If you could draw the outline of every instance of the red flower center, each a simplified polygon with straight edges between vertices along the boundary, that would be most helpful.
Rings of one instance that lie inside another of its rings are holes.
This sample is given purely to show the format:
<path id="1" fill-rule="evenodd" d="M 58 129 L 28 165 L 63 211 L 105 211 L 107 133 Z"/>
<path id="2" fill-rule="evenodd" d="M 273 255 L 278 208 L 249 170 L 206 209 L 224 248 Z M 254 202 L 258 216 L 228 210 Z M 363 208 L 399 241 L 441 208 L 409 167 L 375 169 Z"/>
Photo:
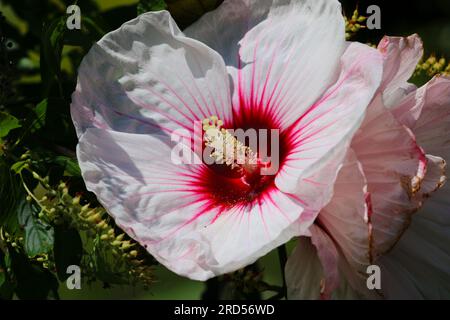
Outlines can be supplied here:
<path id="1" fill-rule="evenodd" d="M 261 203 L 266 195 L 269 195 L 271 191 L 275 190 L 275 180 L 276 174 L 270 175 L 265 175 L 261 174 L 261 169 L 270 165 L 259 162 L 255 165 L 245 168 L 234 168 L 225 164 L 217 164 L 202 166 L 202 170 L 199 175 L 199 180 L 196 186 L 201 194 L 208 200 L 208 207 L 218 207 L 221 211 L 235 207 L 241 208 L 251 206 L 256 203 Z M 290 149 L 290 144 L 288 130 L 283 132 L 280 128 L 280 125 L 276 118 L 265 114 L 248 114 L 248 112 L 242 112 L 239 116 L 235 115 L 233 123 L 224 123 L 223 128 L 230 129 L 241 129 L 245 131 L 252 128 L 258 132 L 262 129 L 267 130 L 267 156 L 273 158 L 272 150 L 277 150 L 279 153 L 278 158 L 279 160 L 278 171 L 282 168 L 284 162 Z M 271 129 L 279 129 L 278 148 L 274 148 L 272 145 Z M 259 150 L 253 150 L 259 159 L 260 157 Z M 260 137 L 258 134 L 258 147 Z M 248 143 L 244 144 L 248 147 Z"/>

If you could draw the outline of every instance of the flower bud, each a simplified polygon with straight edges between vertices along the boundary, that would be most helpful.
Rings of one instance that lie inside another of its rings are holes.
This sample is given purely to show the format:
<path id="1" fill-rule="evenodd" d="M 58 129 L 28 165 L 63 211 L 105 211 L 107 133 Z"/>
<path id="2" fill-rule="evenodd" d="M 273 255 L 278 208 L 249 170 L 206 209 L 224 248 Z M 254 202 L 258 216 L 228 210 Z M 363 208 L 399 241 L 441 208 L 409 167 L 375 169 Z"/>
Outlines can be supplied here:
<path id="1" fill-rule="evenodd" d="M 124 234 L 121 234 L 117 236 L 116 239 L 118 241 L 122 241 L 124 237 Z"/>
<path id="2" fill-rule="evenodd" d="M 72 203 L 74 205 L 78 205 L 79 204 L 81 199 L 80 198 L 78 195 L 77 197 L 73 198 Z"/>
<path id="3" fill-rule="evenodd" d="M 138 251 L 137 250 L 133 250 L 129 252 L 129 255 L 134 258 L 137 257 L 138 253 Z"/>

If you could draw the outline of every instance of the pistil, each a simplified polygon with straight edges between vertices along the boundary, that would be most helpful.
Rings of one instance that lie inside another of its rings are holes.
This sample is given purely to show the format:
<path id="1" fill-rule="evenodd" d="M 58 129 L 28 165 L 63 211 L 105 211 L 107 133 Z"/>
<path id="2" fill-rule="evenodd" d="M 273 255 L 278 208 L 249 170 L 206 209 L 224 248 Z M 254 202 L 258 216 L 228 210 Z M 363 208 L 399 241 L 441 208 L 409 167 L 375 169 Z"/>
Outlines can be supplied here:
<path id="1" fill-rule="evenodd" d="M 216 116 L 212 116 L 204 120 L 203 119 L 204 141 L 206 146 L 212 148 L 213 150 L 210 155 L 214 159 L 217 164 L 224 164 L 228 166 L 232 169 L 237 169 L 243 172 L 240 173 L 247 175 L 255 173 L 258 167 L 258 159 L 256 153 L 230 133 L 227 129 L 223 128 L 224 123 Z"/>

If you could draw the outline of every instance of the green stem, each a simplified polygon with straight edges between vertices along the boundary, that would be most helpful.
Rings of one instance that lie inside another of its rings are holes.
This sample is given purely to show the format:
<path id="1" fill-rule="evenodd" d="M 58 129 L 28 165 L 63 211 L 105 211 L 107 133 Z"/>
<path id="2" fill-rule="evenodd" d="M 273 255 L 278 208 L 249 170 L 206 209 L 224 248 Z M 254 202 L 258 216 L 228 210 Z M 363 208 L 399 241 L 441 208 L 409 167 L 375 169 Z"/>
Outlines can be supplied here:
<path id="1" fill-rule="evenodd" d="M 285 268 L 287 260 L 287 250 L 285 245 L 281 245 L 283 246 L 278 247 L 277 252 L 278 250 L 278 255 L 279 259 L 283 285 L 282 286 L 282 297 L 288 298 L 287 297 L 287 288 L 285 272 Z"/>

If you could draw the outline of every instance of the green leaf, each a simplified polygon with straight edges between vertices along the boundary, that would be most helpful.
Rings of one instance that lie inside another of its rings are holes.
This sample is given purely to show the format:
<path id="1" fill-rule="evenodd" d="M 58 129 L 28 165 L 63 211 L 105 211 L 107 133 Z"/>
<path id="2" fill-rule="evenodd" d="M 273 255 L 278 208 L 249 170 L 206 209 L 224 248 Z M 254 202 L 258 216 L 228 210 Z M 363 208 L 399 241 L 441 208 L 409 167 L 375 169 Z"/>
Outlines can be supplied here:
<path id="1" fill-rule="evenodd" d="M 19 174 L 21 173 L 23 169 L 25 169 L 27 165 L 27 161 L 18 161 L 11 166 L 11 170 L 17 174 Z"/>
<path id="2" fill-rule="evenodd" d="M 21 204 L 19 207 L 19 211 L 18 218 L 19 224 L 23 226 L 25 231 L 25 241 L 24 248 L 29 257 L 34 257 L 39 254 L 49 253 L 52 250 L 54 242 L 54 232 L 53 228 L 36 217 L 37 211 L 34 206 L 25 200 Z"/>
<path id="3" fill-rule="evenodd" d="M 165 1 L 163 0 L 140 0 L 137 6 L 137 14 L 140 15 L 147 12 L 154 11 L 158 11 L 167 9 L 167 5 Z"/>
<path id="4" fill-rule="evenodd" d="M 21 126 L 18 119 L 13 116 L 9 114 L 4 112 L 0 112 L 0 138 L 6 137 L 12 129 L 20 128 Z"/>
<path id="5" fill-rule="evenodd" d="M 25 239 L 25 249 L 28 255 L 32 257 L 44 253 L 48 253 L 52 248 L 54 237 L 52 228 L 39 223 L 39 222 L 34 221 L 26 225 L 25 230 L 26 234 Z"/>
<path id="6" fill-rule="evenodd" d="M 66 172 L 67 175 L 72 176 L 78 177 L 81 176 L 81 170 L 77 161 L 78 160 L 69 157 L 63 156 L 58 156 L 54 158 L 54 162 L 58 165 L 62 166 Z"/>
<path id="7" fill-rule="evenodd" d="M 55 228 L 54 254 L 57 273 L 58 277 L 60 281 L 64 281 L 70 276 L 66 272 L 68 266 L 73 265 L 80 265 L 81 260 L 83 251 L 83 247 L 81 239 L 79 233 L 76 229 L 68 229 L 61 226 Z"/>
<path id="8" fill-rule="evenodd" d="M 45 126 L 46 121 L 46 115 L 47 111 L 48 101 L 47 99 L 44 99 L 36 106 L 35 110 L 36 118 L 33 122 L 32 126 L 32 130 L 35 131 L 40 129 Z"/>

